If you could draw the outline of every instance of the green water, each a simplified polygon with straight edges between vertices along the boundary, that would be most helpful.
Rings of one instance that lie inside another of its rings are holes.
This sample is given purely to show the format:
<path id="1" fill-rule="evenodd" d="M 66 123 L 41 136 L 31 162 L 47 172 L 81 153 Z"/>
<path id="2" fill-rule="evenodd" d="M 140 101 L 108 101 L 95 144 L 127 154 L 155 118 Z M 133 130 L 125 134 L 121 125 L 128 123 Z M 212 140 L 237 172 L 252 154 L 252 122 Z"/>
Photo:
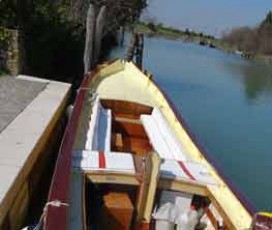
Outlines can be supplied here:
<path id="1" fill-rule="evenodd" d="M 232 181 L 249 199 L 259 210 L 272 210 L 272 126 L 272 68 L 264 64 L 246 60 L 234 55 L 229 54 L 213 49 L 192 44 L 156 38 L 147 38 L 145 42 L 144 67 L 153 73 L 156 80 L 167 93 L 181 113 L 200 142 L 207 150 L 209 154 L 215 158 L 225 173 Z M 124 51 L 126 47 L 114 49 L 110 57 L 124 57 Z"/>

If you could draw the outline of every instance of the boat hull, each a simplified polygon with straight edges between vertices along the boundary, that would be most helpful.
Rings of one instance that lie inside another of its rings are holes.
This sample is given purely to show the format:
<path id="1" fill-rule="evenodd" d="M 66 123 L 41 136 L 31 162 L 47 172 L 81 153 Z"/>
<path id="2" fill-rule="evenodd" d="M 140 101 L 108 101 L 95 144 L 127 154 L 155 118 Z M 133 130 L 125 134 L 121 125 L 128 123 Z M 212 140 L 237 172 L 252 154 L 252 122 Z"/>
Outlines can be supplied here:
<path id="1" fill-rule="evenodd" d="M 85 135 L 88 124 L 88 117 L 92 117 L 90 107 L 92 102 L 91 98 L 99 96 L 101 100 L 109 100 L 122 101 L 139 104 L 151 107 L 158 108 L 178 140 L 184 147 L 189 156 L 190 161 L 204 165 L 208 169 L 208 173 L 212 176 L 217 183 L 217 186 L 211 185 L 207 185 L 201 188 L 201 193 L 209 197 L 213 204 L 223 217 L 228 229 L 244 229 L 250 226 L 252 219 L 251 213 L 246 208 L 239 197 L 234 193 L 220 174 L 218 169 L 212 165 L 207 154 L 197 143 L 196 139 L 189 130 L 184 120 L 166 95 L 152 79 L 151 75 L 143 72 L 132 63 L 116 60 L 116 61 L 103 65 L 97 67 L 90 75 L 86 77 L 79 90 L 74 110 L 65 134 L 57 163 L 55 174 L 52 183 L 49 199 L 51 201 L 58 199 L 65 203 L 69 201 L 69 196 L 68 192 L 70 176 L 71 160 L 74 149 L 83 149 L 86 141 Z M 67 229 L 67 207 L 49 207 L 46 219 L 45 229 Z M 172 190 L 180 190 L 177 184 Z M 186 187 L 190 191 L 190 187 Z"/>

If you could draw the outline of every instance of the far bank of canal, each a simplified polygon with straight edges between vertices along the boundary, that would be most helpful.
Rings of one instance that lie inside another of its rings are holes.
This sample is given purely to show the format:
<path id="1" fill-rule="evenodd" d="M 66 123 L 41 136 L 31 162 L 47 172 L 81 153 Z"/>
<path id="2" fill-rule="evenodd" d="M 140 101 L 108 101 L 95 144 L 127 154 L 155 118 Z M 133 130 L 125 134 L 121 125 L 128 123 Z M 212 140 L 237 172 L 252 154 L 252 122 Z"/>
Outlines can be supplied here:
<path id="1" fill-rule="evenodd" d="M 151 72 L 159 83 L 171 98 L 184 117 L 194 133 L 212 156 L 217 160 L 224 172 L 241 191 L 248 197 L 258 210 L 272 211 L 272 185 L 271 181 L 272 175 L 272 67 L 264 64 L 246 60 L 234 55 L 226 54 L 220 51 L 201 46 L 158 38 L 149 38 L 145 40 L 144 67 Z M 110 57 L 124 57 L 126 47 L 113 49 Z"/>

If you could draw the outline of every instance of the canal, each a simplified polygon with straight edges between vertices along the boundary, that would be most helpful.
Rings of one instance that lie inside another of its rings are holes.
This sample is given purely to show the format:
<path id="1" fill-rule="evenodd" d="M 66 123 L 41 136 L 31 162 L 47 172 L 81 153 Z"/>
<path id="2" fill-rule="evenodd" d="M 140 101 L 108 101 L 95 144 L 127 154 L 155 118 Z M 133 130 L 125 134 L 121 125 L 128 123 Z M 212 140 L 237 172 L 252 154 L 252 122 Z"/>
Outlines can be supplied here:
<path id="1" fill-rule="evenodd" d="M 272 210 L 272 185 L 271 181 L 272 173 L 272 67 L 263 63 L 243 59 L 237 56 L 214 49 L 193 44 L 159 38 L 145 38 L 144 68 L 150 71 L 156 80 L 167 93 L 181 113 L 194 133 L 210 155 L 215 158 L 225 174 L 229 177 L 238 189 L 242 191 L 258 210 Z M 123 58 L 128 42 L 127 40 L 125 46 L 114 49 L 109 58 L 119 57 Z"/>

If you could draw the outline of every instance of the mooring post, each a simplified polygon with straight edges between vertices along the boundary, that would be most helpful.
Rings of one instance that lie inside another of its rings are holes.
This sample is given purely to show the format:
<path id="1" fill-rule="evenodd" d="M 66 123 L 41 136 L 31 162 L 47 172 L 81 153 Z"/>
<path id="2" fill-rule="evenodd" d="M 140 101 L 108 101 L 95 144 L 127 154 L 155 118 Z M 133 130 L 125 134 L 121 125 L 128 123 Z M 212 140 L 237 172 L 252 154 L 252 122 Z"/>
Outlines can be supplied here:
<path id="1" fill-rule="evenodd" d="M 132 61 L 134 56 L 135 51 L 136 35 L 137 34 L 133 34 L 132 38 L 131 36 L 130 44 L 128 48 L 127 54 L 126 57 L 127 61 Z"/>
<path id="2" fill-rule="evenodd" d="M 141 68 L 142 68 L 143 54 L 144 42 L 144 38 L 143 34 L 139 34 L 138 37 L 138 43 L 136 49 L 136 64 Z"/>
<path id="3" fill-rule="evenodd" d="M 100 8 L 100 9 L 96 20 L 94 37 L 93 58 L 91 68 L 95 66 L 99 60 L 100 56 L 101 48 L 101 43 L 103 36 L 103 32 L 105 23 L 106 13 L 107 9 L 105 5 Z"/>
<path id="4" fill-rule="evenodd" d="M 132 38 L 131 39 L 130 45 L 127 52 L 127 61 L 132 61 L 135 56 L 135 61 L 136 65 L 142 68 L 143 52 L 144 42 L 144 38 L 143 34 L 133 34 Z"/>
<path id="5" fill-rule="evenodd" d="M 125 30 L 124 26 L 122 26 L 120 27 L 119 36 L 120 36 L 119 41 L 121 47 L 122 45 L 123 47 L 124 43 Z"/>
<path id="6" fill-rule="evenodd" d="M 93 45 L 95 26 L 95 9 L 93 5 L 91 4 L 90 4 L 87 15 L 86 30 L 85 50 L 84 53 L 84 71 L 85 75 L 90 69 L 92 64 L 93 54 L 93 49 L 94 43 Z"/>

